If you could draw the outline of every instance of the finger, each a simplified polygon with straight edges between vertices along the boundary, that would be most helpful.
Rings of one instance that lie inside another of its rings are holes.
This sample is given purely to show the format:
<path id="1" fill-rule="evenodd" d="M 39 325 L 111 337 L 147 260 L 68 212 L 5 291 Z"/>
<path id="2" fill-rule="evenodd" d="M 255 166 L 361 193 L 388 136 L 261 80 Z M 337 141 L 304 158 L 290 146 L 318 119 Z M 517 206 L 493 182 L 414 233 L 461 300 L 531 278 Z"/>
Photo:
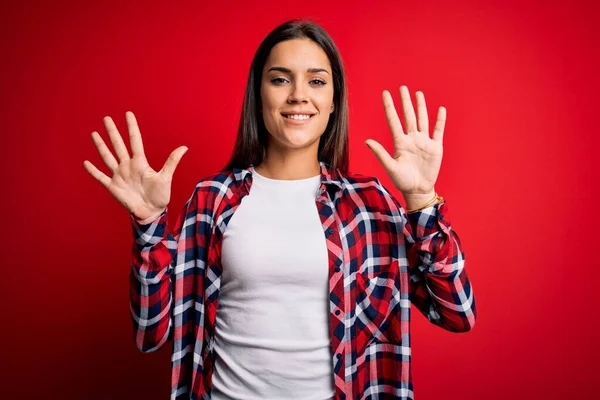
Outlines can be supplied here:
<path id="1" fill-rule="evenodd" d="M 445 107 L 440 107 L 438 111 L 437 119 L 433 133 L 433 139 L 436 141 L 442 142 L 443 140 L 443 136 L 446 119 L 447 111 Z"/>
<path id="2" fill-rule="evenodd" d="M 129 159 L 129 155 L 128 151 L 118 130 L 111 117 L 107 116 L 103 119 L 103 121 L 116 154 L 120 161 L 127 160 Z"/>
<path id="3" fill-rule="evenodd" d="M 178 164 L 183 156 L 189 149 L 185 146 L 180 146 L 171 153 L 162 168 L 159 172 L 170 179 L 171 179 Z"/>
<path id="4" fill-rule="evenodd" d="M 129 132 L 131 149 L 132 149 L 132 154 L 135 158 L 136 155 L 140 156 L 144 156 L 144 151 L 142 139 L 138 124 L 133 112 L 127 110 L 126 115 L 127 124 Z"/>
<path id="5" fill-rule="evenodd" d="M 400 86 L 400 93 L 403 111 L 405 119 L 406 131 L 409 132 L 413 132 L 417 131 L 416 117 L 411 100 L 409 91 L 406 85 Z"/>
<path id="6" fill-rule="evenodd" d="M 385 149 L 383 146 L 376 141 L 368 138 L 365 142 L 375 155 L 384 168 L 388 173 L 393 170 L 394 160 Z"/>
<path id="7" fill-rule="evenodd" d="M 108 187 L 111 181 L 111 179 L 95 167 L 90 161 L 86 160 L 85 160 L 83 164 L 84 167 L 90 175 L 91 175 L 97 180 L 105 187 Z"/>
<path id="8" fill-rule="evenodd" d="M 99 133 L 94 131 L 91 135 L 94 143 L 97 148 L 100 155 L 102 159 L 109 169 L 113 172 L 119 166 L 117 161 L 99 134 Z"/>
<path id="9" fill-rule="evenodd" d="M 418 124 L 418 130 L 421 132 L 426 133 L 429 137 L 428 117 L 425 99 L 423 92 L 417 90 L 416 95 L 417 106 Z"/>
<path id="10" fill-rule="evenodd" d="M 404 134 L 400 119 L 397 114 L 391 94 L 385 89 L 382 94 L 382 98 L 387 121 L 394 138 L 398 135 Z"/>

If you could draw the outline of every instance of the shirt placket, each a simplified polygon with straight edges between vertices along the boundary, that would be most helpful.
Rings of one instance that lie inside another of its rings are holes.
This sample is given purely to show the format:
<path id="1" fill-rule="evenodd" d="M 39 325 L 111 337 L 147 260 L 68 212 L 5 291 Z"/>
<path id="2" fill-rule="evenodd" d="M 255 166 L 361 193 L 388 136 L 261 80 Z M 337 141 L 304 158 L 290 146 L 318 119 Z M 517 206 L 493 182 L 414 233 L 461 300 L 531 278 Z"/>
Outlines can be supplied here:
<path id="1" fill-rule="evenodd" d="M 316 198 L 317 208 L 326 240 L 328 255 L 329 289 L 330 330 L 333 368 L 334 373 L 335 399 L 343 400 L 351 398 L 351 382 L 346 380 L 345 374 L 347 361 L 350 356 L 350 347 L 349 338 L 345 338 L 346 330 L 344 321 L 346 314 L 346 303 L 344 288 L 344 268 L 343 249 L 338 226 L 338 219 L 335 213 L 335 208 L 324 183 L 322 183 Z"/>
<path id="2" fill-rule="evenodd" d="M 208 296 L 205 292 L 204 297 L 205 310 L 209 308 L 215 312 L 205 314 L 205 322 L 203 330 L 203 335 L 206 339 L 202 354 L 203 361 L 210 357 L 212 357 L 211 368 L 206 368 L 206 363 L 204 362 L 204 367 L 203 371 L 205 382 L 205 388 L 212 389 L 212 380 L 214 364 L 215 327 L 216 321 L 216 311 L 218 304 L 220 289 L 220 283 L 217 290 L 216 296 Z M 232 191 L 230 196 L 225 196 L 221 210 L 217 212 L 217 216 L 221 214 L 222 210 L 229 206 L 233 207 L 234 214 L 244 197 L 249 194 L 252 183 L 251 177 L 246 176 L 240 187 Z M 222 235 L 218 241 L 213 233 L 209 247 L 209 260 L 216 260 L 218 258 L 220 264 L 220 256 L 222 245 Z M 206 271 L 208 273 L 209 265 L 213 263 L 207 263 L 207 267 Z M 209 278 L 205 276 L 205 279 Z"/>

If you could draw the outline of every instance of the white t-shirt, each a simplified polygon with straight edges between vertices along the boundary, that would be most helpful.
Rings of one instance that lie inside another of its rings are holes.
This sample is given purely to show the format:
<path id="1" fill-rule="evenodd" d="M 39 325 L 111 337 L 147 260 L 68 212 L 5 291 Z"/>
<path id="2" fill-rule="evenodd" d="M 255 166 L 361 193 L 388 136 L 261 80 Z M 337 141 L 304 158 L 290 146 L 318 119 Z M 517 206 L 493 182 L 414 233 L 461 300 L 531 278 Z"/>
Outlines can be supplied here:
<path id="1" fill-rule="evenodd" d="M 320 175 L 302 180 L 274 180 L 261 176 L 253 170 L 253 182 L 249 193 L 242 201 L 228 225 L 223 238 L 221 259 L 223 268 L 215 328 L 215 366 L 212 379 L 212 398 L 218 400 L 243 399 L 278 399 L 326 400 L 334 397 L 331 344 L 329 329 L 329 280 L 326 241 L 315 201 L 320 184 Z"/>

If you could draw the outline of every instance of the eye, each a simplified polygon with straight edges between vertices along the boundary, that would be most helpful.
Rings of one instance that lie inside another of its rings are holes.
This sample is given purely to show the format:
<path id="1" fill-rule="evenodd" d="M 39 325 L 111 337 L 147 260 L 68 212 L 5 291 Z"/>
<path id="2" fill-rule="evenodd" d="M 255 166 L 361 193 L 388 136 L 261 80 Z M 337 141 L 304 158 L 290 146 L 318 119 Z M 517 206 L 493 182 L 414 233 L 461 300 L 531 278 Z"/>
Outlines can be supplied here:
<path id="1" fill-rule="evenodd" d="M 287 80 L 287 79 L 280 77 L 275 77 L 270 80 L 270 82 L 276 85 L 280 85 L 286 82 Z"/>
<path id="2" fill-rule="evenodd" d="M 318 86 L 323 86 L 327 84 L 328 83 L 323 80 L 319 79 L 315 79 L 310 82 L 313 83 L 317 85 Z"/>

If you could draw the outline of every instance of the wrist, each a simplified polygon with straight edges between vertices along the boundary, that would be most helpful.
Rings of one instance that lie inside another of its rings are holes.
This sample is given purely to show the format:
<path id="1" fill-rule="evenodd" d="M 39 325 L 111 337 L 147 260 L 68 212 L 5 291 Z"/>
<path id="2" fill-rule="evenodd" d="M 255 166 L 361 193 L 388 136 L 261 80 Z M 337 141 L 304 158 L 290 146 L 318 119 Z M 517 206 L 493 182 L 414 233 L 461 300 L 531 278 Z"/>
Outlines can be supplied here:
<path id="1" fill-rule="evenodd" d="M 412 211 L 416 211 L 430 206 L 439 202 L 443 199 L 439 196 L 435 190 L 425 193 L 417 193 L 403 194 L 406 204 L 406 208 L 408 212 Z"/>
<path id="2" fill-rule="evenodd" d="M 139 224 L 144 225 L 154 221 L 155 220 L 166 210 L 162 208 L 162 210 L 144 218 L 140 218 L 135 215 L 136 214 L 131 214 L 135 221 Z"/>

